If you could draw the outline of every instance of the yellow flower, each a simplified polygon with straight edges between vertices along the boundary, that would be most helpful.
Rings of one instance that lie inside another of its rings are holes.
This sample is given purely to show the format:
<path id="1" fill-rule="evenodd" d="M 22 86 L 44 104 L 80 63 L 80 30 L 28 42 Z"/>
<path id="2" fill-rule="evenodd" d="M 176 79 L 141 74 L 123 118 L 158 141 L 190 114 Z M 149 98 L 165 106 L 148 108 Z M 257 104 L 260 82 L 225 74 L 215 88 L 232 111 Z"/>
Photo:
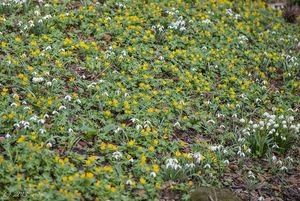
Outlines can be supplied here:
<path id="1" fill-rule="evenodd" d="M 106 110 L 105 112 L 105 116 L 110 117 L 111 113 L 109 110 Z"/>
<path id="2" fill-rule="evenodd" d="M 135 140 L 130 140 L 128 143 L 128 144 L 131 148 L 135 143 Z"/>
<path id="3" fill-rule="evenodd" d="M 146 182 L 147 181 L 143 178 L 140 178 L 140 182 L 141 184 L 145 184 Z"/>
<path id="4" fill-rule="evenodd" d="M 159 171 L 159 166 L 156 164 L 154 164 L 153 167 L 153 171 L 156 173 L 160 172 Z"/>
<path id="5" fill-rule="evenodd" d="M 153 108 L 149 108 L 148 111 L 148 113 L 152 113 L 153 112 Z"/>
<path id="6" fill-rule="evenodd" d="M 25 137 L 26 136 L 22 135 L 21 136 L 17 141 L 17 143 L 21 143 L 25 141 Z"/>
<path id="7" fill-rule="evenodd" d="M 62 179 L 63 182 L 66 182 L 68 180 L 66 176 L 63 176 Z"/>
<path id="8" fill-rule="evenodd" d="M 86 177 L 89 178 L 89 179 L 94 177 L 94 174 L 90 172 L 88 172 L 87 174 L 86 172 Z"/>
<path id="9" fill-rule="evenodd" d="M 95 184 L 96 187 L 99 187 L 101 183 L 100 183 L 99 179 Z"/>

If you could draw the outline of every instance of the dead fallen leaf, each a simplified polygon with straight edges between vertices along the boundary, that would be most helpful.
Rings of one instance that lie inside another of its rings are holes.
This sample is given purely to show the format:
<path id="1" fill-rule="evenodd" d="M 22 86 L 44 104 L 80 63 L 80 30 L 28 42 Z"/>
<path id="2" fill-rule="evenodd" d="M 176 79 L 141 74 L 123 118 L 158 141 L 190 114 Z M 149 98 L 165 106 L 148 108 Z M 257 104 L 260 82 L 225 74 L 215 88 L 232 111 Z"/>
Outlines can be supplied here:
<path id="1" fill-rule="evenodd" d="M 112 37 L 112 36 L 108 34 L 104 34 L 103 36 L 103 40 L 107 42 L 111 41 Z"/>

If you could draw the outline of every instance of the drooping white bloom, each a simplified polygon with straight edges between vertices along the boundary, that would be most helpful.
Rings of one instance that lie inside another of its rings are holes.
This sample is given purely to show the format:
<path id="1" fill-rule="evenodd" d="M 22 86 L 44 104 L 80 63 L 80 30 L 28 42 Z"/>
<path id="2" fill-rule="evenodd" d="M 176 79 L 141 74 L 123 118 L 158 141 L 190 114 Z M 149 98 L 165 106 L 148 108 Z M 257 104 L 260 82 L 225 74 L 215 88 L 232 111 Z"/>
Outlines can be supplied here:
<path id="1" fill-rule="evenodd" d="M 113 153 L 113 157 L 118 160 L 120 158 L 122 158 L 123 154 L 121 152 L 117 151 Z"/>

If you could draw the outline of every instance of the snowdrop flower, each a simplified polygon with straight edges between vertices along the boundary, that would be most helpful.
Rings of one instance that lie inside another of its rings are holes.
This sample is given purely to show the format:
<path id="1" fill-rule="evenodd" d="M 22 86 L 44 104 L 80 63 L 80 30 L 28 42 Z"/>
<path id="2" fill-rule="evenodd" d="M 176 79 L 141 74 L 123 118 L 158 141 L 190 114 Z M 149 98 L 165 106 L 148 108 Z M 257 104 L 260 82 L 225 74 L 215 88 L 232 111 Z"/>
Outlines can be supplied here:
<path id="1" fill-rule="evenodd" d="M 44 81 L 44 78 L 42 77 L 36 78 L 38 77 L 35 77 L 31 80 L 35 83 L 39 83 Z"/>
<path id="2" fill-rule="evenodd" d="M 240 149 L 237 154 L 241 157 L 245 157 L 245 155 Z"/>
<path id="3" fill-rule="evenodd" d="M 204 165 L 205 170 L 206 168 L 209 169 L 211 168 L 211 165 L 209 164 L 205 164 L 207 165 Z"/>
<path id="4" fill-rule="evenodd" d="M 207 123 L 211 123 L 215 124 L 215 121 L 213 120 L 208 120 Z"/>
<path id="5" fill-rule="evenodd" d="M 180 128 L 181 127 L 179 122 L 177 122 L 172 126 Z"/>
<path id="6" fill-rule="evenodd" d="M 278 160 L 277 163 L 278 165 L 282 166 L 283 162 L 280 160 Z"/>
<path id="7" fill-rule="evenodd" d="M 294 121 L 294 117 L 293 116 L 289 116 L 287 120 L 289 122 L 290 122 Z"/>
<path id="8" fill-rule="evenodd" d="M 151 126 L 151 122 L 147 120 L 145 122 L 144 120 L 144 125 L 147 124 L 147 125 L 150 124 Z"/>
<path id="9" fill-rule="evenodd" d="M 116 159 L 118 159 L 122 157 L 123 156 L 121 152 L 117 151 L 113 153 L 113 157 Z"/>
<path id="10" fill-rule="evenodd" d="M 79 104 L 81 104 L 81 100 L 80 99 L 76 99 L 75 102 Z"/>
<path id="11" fill-rule="evenodd" d="M 17 107 L 17 104 L 15 102 L 10 105 L 11 106 Z"/>
<path id="12" fill-rule="evenodd" d="M 23 124 L 24 129 L 25 129 L 29 128 L 30 124 L 31 123 L 24 121 L 19 122 L 22 124 Z"/>
<path id="13" fill-rule="evenodd" d="M 150 175 L 151 176 L 155 178 L 156 177 L 156 173 L 155 172 L 151 172 Z"/>
<path id="14" fill-rule="evenodd" d="M 60 106 L 58 110 L 62 110 L 67 108 L 66 107 L 62 105 L 63 106 Z"/>
<path id="15" fill-rule="evenodd" d="M 46 131 L 46 130 L 41 128 L 41 129 L 38 130 L 42 133 L 40 134 L 44 134 Z"/>
<path id="16" fill-rule="evenodd" d="M 45 123 L 45 119 L 42 119 L 38 120 L 38 123 L 44 124 Z"/>
<path id="17" fill-rule="evenodd" d="M 169 158 L 171 159 L 167 159 L 166 164 L 166 168 L 170 168 L 175 170 L 183 168 L 178 164 L 178 160 L 176 159 Z"/>
<path id="18" fill-rule="evenodd" d="M 258 199 L 258 201 L 264 201 L 264 197 L 262 196 L 261 195 Z"/>
<path id="19" fill-rule="evenodd" d="M 67 97 L 66 95 L 64 99 L 70 102 L 72 100 L 71 96 L 67 95 Z"/>
<path id="20" fill-rule="evenodd" d="M 115 132 L 113 133 L 117 133 L 123 129 L 120 127 L 119 127 L 113 131 Z"/>
<path id="21" fill-rule="evenodd" d="M 283 166 L 279 169 L 282 171 L 286 171 L 287 169 L 287 167 Z"/>
<path id="22" fill-rule="evenodd" d="M 188 168 L 194 168 L 195 166 L 195 164 L 193 163 L 188 164 L 184 165 Z"/>
<path id="23" fill-rule="evenodd" d="M 140 120 L 136 118 L 132 118 L 131 121 L 134 123 L 139 121 Z"/>
<path id="24" fill-rule="evenodd" d="M 243 143 L 245 140 L 245 138 L 239 138 L 238 141 L 239 142 Z"/>
<path id="25" fill-rule="evenodd" d="M 193 153 L 192 155 L 194 158 L 195 160 L 196 158 L 196 162 L 199 163 L 202 161 L 203 157 L 198 151 L 197 153 Z"/>
<path id="26" fill-rule="evenodd" d="M 222 147 L 222 145 L 218 145 L 220 146 L 209 146 L 208 149 L 212 150 L 210 151 L 215 151 L 221 149 Z"/>
<path id="27" fill-rule="evenodd" d="M 5 136 L 5 138 L 11 138 L 11 135 L 7 133 Z"/>
<path id="28" fill-rule="evenodd" d="M 86 87 L 89 89 L 90 88 L 94 88 L 94 84 L 95 85 L 97 84 L 94 82 L 90 84 Z"/>
<path id="29" fill-rule="evenodd" d="M 48 142 L 46 146 L 50 148 L 52 148 L 52 143 L 49 142 L 49 144 Z"/>
<path id="30" fill-rule="evenodd" d="M 251 178 L 255 179 L 255 176 L 252 171 L 248 171 L 248 177 Z"/>
<path id="31" fill-rule="evenodd" d="M 52 113 L 54 116 L 54 114 L 58 114 L 58 112 L 54 110 Z"/>
<path id="32" fill-rule="evenodd" d="M 261 122 L 260 120 L 259 125 L 263 127 L 264 126 L 264 122 L 262 120 Z"/>
<path id="33" fill-rule="evenodd" d="M 71 128 L 69 128 L 68 131 L 69 133 L 73 133 L 73 129 Z"/>
<path id="34" fill-rule="evenodd" d="M 229 164 L 229 160 L 224 160 L 224 162 L 223 160 L 224 164 L 228 165 Z"/>
<path id="35" fill-rule="evenodd" d="M 46 114 L 45 113 L 44 118 L 49 118 L 49 116 L 50 115 Z"/>
<path id="36" fill-rule="evenodd" d="M 240 123 L 245 123 L 245 119 L 241 118 L 243 119 L 240 119 Z"/>
<path id="37" fill-rule="evenodd" d="M 132 185 L 132 181 L 130 179 L 126 181 L 126 185 Z"/>
<path id="38" fill-rule="evenodd" d="M 139 130 L 143 128 L 142 125 L 136 125 L 136 130 Z"/>

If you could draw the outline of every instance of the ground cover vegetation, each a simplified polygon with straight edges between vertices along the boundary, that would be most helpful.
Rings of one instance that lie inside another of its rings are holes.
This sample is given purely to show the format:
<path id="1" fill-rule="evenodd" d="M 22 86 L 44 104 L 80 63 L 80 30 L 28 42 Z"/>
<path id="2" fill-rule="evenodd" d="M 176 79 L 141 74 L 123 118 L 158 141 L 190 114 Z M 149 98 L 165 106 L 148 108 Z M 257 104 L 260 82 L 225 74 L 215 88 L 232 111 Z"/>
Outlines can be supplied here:
<path id="1" fill-rule="evenodd" d="M 299 51 L 296 47 L 300 39 L 300 25 L 285 22 L 280 11 L 273 11 L 264 1 L 244 1 L 210 0 L 201 1 L 185 0 L 146 1 L 120 0 L 81 1 L 69 0 L 37 1 L 5 0 L 0 5 L 0 196 L 4 200 L 189 200 L 199 186 L 231 189 L 243 200 L 258 199 L 297 200 L 299 195 L 299 178 L 300 80 Z"/>

